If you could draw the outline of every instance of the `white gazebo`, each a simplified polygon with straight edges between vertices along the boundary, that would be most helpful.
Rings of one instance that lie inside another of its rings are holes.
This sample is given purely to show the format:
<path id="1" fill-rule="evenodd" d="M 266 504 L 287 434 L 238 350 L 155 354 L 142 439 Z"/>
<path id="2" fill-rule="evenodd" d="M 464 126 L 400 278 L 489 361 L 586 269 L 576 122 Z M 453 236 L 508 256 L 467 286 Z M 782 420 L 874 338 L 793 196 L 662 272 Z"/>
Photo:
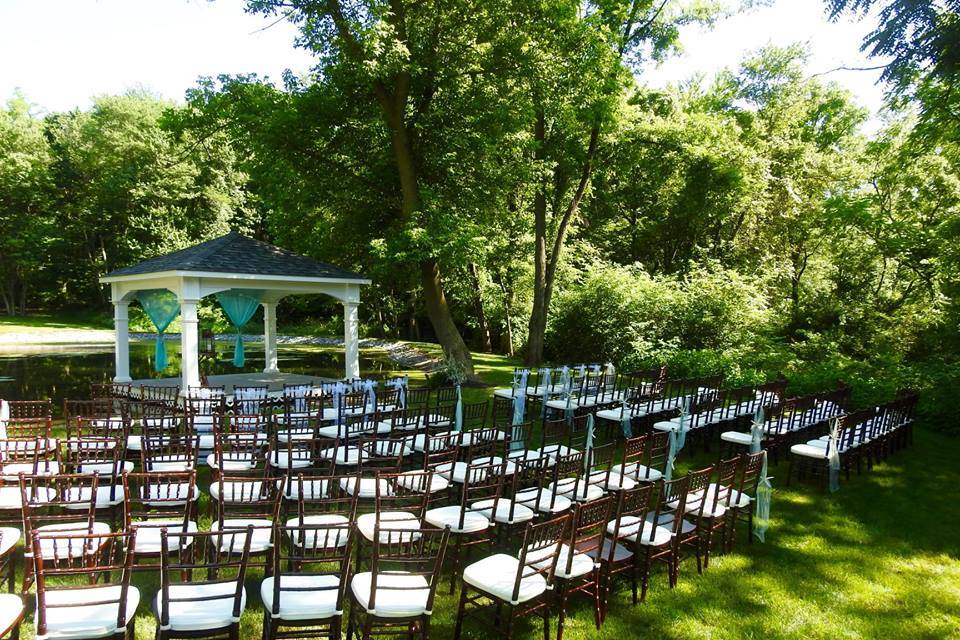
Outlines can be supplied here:
<path id="1" fill-rule="evenodd" d="M 175 294 L 179 304 L 181 321 L 181 389 L 200 384 L 197 304 L 203 297 L 228 290 L 245 289 L 257 291 L 264 314 L 265 374 L 277 374 L 276 311 L 278 300 L 289 295 L 322 294 L 338 298 L 344 310 L 345 377 L 359 377 L 358 309 L 361 285 L 369 285 L 371 280 L 350 272 L 236 233 L 231 232 L 218 238 L 111 272 L 100 278 L 100 282 L 110 284 L 114 309 L 116 382 L 131 382 L 129 361 L 128 307 L 139 291 L 165 289 Z"/>

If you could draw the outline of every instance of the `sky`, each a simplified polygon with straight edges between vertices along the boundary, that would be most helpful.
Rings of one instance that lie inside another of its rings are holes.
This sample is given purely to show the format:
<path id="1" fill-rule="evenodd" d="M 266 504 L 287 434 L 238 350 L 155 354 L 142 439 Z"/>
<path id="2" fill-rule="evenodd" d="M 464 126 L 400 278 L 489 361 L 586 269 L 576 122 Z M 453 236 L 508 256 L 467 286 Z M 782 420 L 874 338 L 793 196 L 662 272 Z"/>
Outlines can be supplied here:
<path id="1" fill-rule="evenodd" d="M 254 72 L 280 82 L 283 69 L 306 73 L 312 63 L 309 54 L 292 46 L 296 30 L 285 21 L 270 26 L 273 20 L 246 14 L 241 0 L 0 0 L 0 101 L 18 89 L 42 112 L 88 107 L 96 95 L 113 94 L 137 87 L 178 102 L 199 77 Z M 745 55 L 768 44 L 806 43 L 812 49 L 807 72 L 820 74 L 840 66 L 857 67 L 879 65 L 858 50 L 873 22 L 848 20 L 832 23 L 827 20 L 823 0 L 774 0 L 769 5 L 722 20 L 712 30 L 689 25 L 681 30 L 683 52 L 655 68 L 645 69 L 641 81 L 658 87 L 703 73 L 709 80 L 720 68 L 735 68 Z M 848 88 L 858 102 L 875 113 L 880 109 L 884 89 L 876 84 L 880 71 L 837 71 L 824 77 Z"/>

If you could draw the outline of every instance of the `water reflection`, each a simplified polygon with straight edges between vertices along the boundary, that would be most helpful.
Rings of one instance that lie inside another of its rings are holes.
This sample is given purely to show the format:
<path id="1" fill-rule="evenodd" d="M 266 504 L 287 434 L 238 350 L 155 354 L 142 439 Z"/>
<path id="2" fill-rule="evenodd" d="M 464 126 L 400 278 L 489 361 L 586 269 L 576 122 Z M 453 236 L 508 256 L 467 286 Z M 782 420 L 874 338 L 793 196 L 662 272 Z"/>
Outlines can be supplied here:
<path id="1" fill-rule="evenodd" d="M 89 397 L 89 384 L 108 382 L 113 378 L 114 358 L 112 347 L 76 345 L 57 345 L 53 347 L 9 350 L 0 353 L 0 397 L 10 400 L 51 398 L 57 411 L 61 411 L 64 398 L 76 399 Z M 279 345 L 278 366 L 282 371 L 325 377 L 338 378 L 343 376 L 344 360 L 343 352 L 338 350 L 323 350 L 317 347 Z M 169 366 L 163 373 L 153 372 L 154 343 L 130 343 L 130 376 L 135 379 L 174 377 L 179 375 L 180 367 L 179 343 L 167 342 Z M 232 345 L 220 345 L 220 358 L 206 373 L 221 374 L 262 371 L 265 365 L 262 345 L 246 344 L 246 365 L 239 369 L 232 365 Z M 395 363 L 385 358 L 374 358 L 361 352 L 360 363 L 361 375 L 365 377 L 381 377 L 389 374 L 397 369 Z"/>

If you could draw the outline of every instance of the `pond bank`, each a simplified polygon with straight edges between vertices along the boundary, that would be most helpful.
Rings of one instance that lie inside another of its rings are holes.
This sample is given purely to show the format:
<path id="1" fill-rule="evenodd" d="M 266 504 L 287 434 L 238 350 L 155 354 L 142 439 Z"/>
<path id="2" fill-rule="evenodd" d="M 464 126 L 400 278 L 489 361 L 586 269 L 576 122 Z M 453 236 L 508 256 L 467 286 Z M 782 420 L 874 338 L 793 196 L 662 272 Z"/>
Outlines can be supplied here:
<path id="1" fill-rule="evenodd" d="M 20 351 L 24 346 L 67 345 L 111 346 L 114 341 L 113 330 L 87 329 L 72 329 L 48 327 L 38 327 L 25 331 L 0 333 L 0 350 L 6 347 L 13 351 Z M 432 370 L 438 364 L 435 359 L 422 351 L 406 343 L 390 340 L 369 338 L 360 340 L 359 348 L 383 350 L 388 358 L 401 366 L 423 370 Z M 296 345 L 339 346 L 343 344 L 343 338 L 304 336 L 277 335 L 278 344 Z M 148 341 L 156 339 L 156 333 L 130 333 L 130 340 L 135 341 Z M 262 334 L 243 334 L 244 343 L 262 342 L 263 338 Z M 235 342 L 235 335 L 219 334 L 215 339 L 219 342 Z M 165 340 L 179 342 L 180 337 L 178 333 L 163 334 Z"/>

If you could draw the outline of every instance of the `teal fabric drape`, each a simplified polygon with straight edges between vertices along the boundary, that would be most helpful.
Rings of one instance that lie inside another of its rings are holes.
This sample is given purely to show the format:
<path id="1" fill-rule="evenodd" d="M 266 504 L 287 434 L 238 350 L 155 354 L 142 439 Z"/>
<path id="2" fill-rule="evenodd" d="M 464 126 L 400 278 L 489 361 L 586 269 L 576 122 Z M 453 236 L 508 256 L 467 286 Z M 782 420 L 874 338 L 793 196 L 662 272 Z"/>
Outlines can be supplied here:
<path id="1" fill-rule="evenodd" d="M 668 482 L 672 480 L 672 475 L 674 467 L 677 450 L 677 432 L 673 430 L 668 431 L 669 447 L 668 454 L 663 474 L 664 479 Z"/>
<path id="2" fill-rule="evenodd" d="M 180 312 L 180 306 L 175 294 L 165 289 L 140 290 L 136 295 L 137 299 L 158 331 L 155 347 L 155 357 L 154 368 L 156 372 L 162 371 L 169 365 L 163 336 L 164 332 Z"/>
<path id="3" fill-rule="evenodd" d="M 757 499 L 754 523 L 754 534 L 760 542 L 765 542 L 765 533 L 769 527 L 770 511 L 770 506 L 772 495 L 772 486 L 769 478 L 767 474 L 767 452 L 764 450 L 762 467 L 759 482 L 757 489 Z"/>
<path id="4" fill-rule="evenodd" d="M 840 458 L 839 447 L 837 418 L 831 420 L 830 437 L 828 447 L 829 488 L 830 492 L 836 492 L 840 487 L 840 483 L 839 479 L 841 463 Z"/>
<path id="5" fill-rule="evenodd" d="M 627 401 L 625 398 L 622 402 L 621 417 L 621 428 L 625 439 L 632 438 L 632 411 L 628 405 Z"/>
<path id="6" fill-rule="evenodd" d="M 454 423 L 454 430 L 459 433 L 463 428 L 463 408 L 461 387 L 459 383 L 456 386 L 456 399 Z"/>
<path id="7" fill-rule="evenodd" d="M 757 409 L 751 425 L 751 440 L 750 453 L 753 454 L 757 453 L 762 449 L 763 430 L 765 422 L 765 419 L 763 407 L 762 406 Z"/>
<path id="8" fill-rule="evenodd" d="M 245 362 L 245 354 L 242 336 L 242 328 L 250 321 L 260 304 L 263 292 L 258 290 L 236 289 L 231 289 L 216 294 L 217 299 L 237 333 L 233 362 L 236 367 L 243 367 Z"/>

